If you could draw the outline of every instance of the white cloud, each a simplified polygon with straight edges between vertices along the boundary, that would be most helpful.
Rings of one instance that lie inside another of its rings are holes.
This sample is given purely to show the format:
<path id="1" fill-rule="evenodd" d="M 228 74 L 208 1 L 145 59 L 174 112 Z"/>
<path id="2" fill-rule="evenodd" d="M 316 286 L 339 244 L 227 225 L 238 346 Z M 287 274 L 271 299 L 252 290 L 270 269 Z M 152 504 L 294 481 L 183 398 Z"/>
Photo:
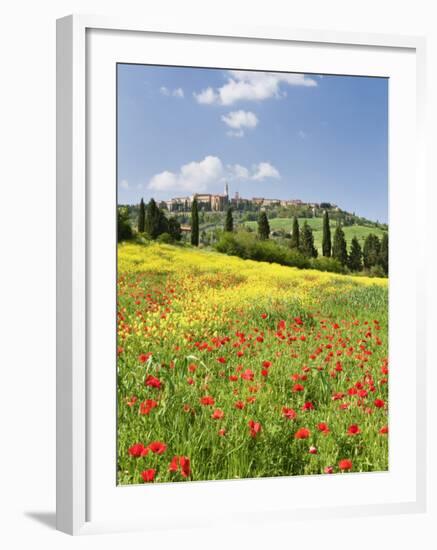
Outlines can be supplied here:
<path id="1" fill-rule="evenodd" d="M 280 173 L 273 165 L 268 162 L 261 162 L 252 166 L 251 170 L 239 164 L 229 165 L 227 167 L 228 173 L 227 177 L 231 180 L 262 181 L 266 179 L 280 179 Z"/>
<path id="2" fill-rule="evenodd" d="M 182 88 L 177 88 L 173 90 L 168 89 L 166 86 L 161 86 L 160 89 L 160 93 L 165 96 L 171 96 L 180 98 L 184 98 L 184 92 Z"/>
<path id="3" fill-rule="evenodd" d="M 226 115 L 222 115 L 221 119 L 228 126 L 234 130 L 226 132 L 229 136 L 238 137 L 244 137 L 244 128 L 248 128 L 253 129 L 258 125 L 258 119 L 256 115 L 252 112 L 248 111 L 239 110 L 230 112 Z"/>
<path id="4" fill-rule="evenodd" d="M 278 170 L 272 165 L 268 162 L 261 162 L 254 166 L 254 171 L 251 179 L 258 181 L 262 181 L 267 178 L 280 179 L 280 175 Z"/>
<path id="5" fill-rule="evenodd" d="M 280 175 L 278 170 L 268 162 L 261 162 L 252 166 L 251 169 L 239 164 L 228 165 L 224 166 L 220 158 L 210 155 L 199 161 L 193 161 L 182 166 L 177 173 L 167 170 L 154 175 L 147 184 L 148 189 L 154 190 L 160 192 L 166 192 L 170 191 L 184 193 L 205 192 L 217 183 L 222 183 L 226 180 L 233 181 L 237 180 L 254 181 L 262 181 L 266 179 L 279 179 Z"/>
<path id="6" fill-rule="evenodd" d="M 194 96 L 197 102 L 201 104 L 211 104 L 216 102 L 218 98 L 218 96 L 211 87 L 209 87 L 205 89 L 198 93 L 193 93 Z"/>
<path id="7" fill-rule="evenodd" d="M 127 180 L 125 179 L 123 179 L 120 183 L 120 187 L 124 189 L 129 189 L 129 184 Z"/>
<path id="8" fill-rule="evenodd" d="M 214 156 L 208 156 L 198 162 L 194 161 L 184 165 L 180 169 L 178 173 L 167 171 L 162 172 L 152 177 L 147 188 L 159 191 L 166 191 L 201 192 L 206 190 L 208 186 L 220 180 L 224 174 L 223 164 L 219 158 Z"/>
<path id="9" fill-rule="evenodd" d="M 281 90 L 281 85 L 294 86 L 314 87 L 318 85 L 316 80 L 303 74 L 244 71 L 228 71 L 228 82 L 215 90 L 210 87 L 194 95 L 198 102 L 204 104 L 211 104 L 215 103 L 223 105 L 230 105 L 236 102 L 244 100 L 249 101 L 259 101 L 274 97 L 281 97 L 286 93 Z"/>
<path id="10" fill-rule="evenodd" d="M 307 135 L 307 133 L 305 131 L 301 130 L 298 131 L 298 136 L 302 139 L 306 139 Z"/>
<path id="11" fill-rule="evenodd" d="M 230 130 L 225 133 L 229 136 L 232 137 L 242 138 L 244 136 L 244 132 L 243 130 L 239 130 L 233 131 L 235 130 Z"/>
<path id="12" fill-rule="evenodd" d="M 245 167 L 239 164 L 234 164 L 236 165 L 228 165 L 227 168 L 229 173 L 230 179 L 241 179 L 245 180 L 250 179 L 250 174 L 249 170 Z"/>
<path id="13" fill-rule="evenodd" d="M 184 98 L 184 92 L 182 88 L 176 88 L 175 90 L 174 88 L 172 95 L 176 97 L 183 98 Z"/>

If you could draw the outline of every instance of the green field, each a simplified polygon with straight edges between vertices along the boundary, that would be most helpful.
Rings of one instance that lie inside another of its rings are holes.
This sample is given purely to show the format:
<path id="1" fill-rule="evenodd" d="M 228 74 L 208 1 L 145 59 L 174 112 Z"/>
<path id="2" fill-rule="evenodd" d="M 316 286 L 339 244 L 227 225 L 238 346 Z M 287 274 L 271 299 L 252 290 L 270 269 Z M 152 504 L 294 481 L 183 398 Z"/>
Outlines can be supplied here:
<path id="1" fill-rule="evenodd" d="M 117 478 L 120 485 L 157 482 L 232 479 L 355 472 L 386 471 L 388 467 L 388 280 L 326 273 L 246 260 L 188 246 L 125 243 L 118 246 L 118 386 L 118 459 Z"/>
<path id="2" fill-rule="evenodd" d="M 356 225 L 343 227 L 346 240 L 349 246 L 353 237 L 357 237 L 361 246 L 363 246 L 365 238 L 371 233 L 377 235 L 380 239 L 386 231 L 379 228 Z M 320 254 L 322 247 L 322 218 L 299 218 L 299 225 L 301 229 L 305 221 L 310 225 L 313 231 L 315 245 Z M 290 218 L 275 218 L 269 220 L 271 230 L 282 230 L 291 232 L 293 220 Z M 245 226 L 256 230 L 257 226 L 257 221 L 244 222 Z M 331 234 L 333 238 L 336 225 L 335 223 L 331 223 Z"/>

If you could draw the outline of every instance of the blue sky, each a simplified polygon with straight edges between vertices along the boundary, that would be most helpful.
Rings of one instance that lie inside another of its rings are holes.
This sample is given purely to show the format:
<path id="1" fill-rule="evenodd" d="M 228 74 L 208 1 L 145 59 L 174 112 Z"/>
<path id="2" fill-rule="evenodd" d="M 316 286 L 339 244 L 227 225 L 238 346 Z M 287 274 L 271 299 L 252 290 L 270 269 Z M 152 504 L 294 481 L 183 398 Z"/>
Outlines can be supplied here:
<path id="1" fill-rule="evenodd" d="M 138 203 L 141 198 L 167 199 L 199 192 L 222 192 L 225 180 L 229 183 L 231 197 L 237 191 L 244 197 L 262 197 L 336 203 L 342 208 L 374 220 L 386 222 L 388 215 L 388 80 L 379 78 L 295 74 L 118 64 L 118 199 L 121 204 Z"/>

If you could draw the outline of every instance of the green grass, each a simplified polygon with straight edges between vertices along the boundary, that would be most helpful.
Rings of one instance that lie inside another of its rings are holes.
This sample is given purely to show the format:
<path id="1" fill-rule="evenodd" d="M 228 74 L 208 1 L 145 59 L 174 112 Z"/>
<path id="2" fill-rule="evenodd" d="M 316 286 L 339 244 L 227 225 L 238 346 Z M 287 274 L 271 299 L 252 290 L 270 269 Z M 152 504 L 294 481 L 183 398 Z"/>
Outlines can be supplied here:
<path id="1" fill-rule="evenodd" d="M 377 235 L 380 239 L 386 231 L 379 228 L 356 225 L 357 226 L 348 226 L 343 228 L 348 246 L 350 246 L 350 243 L 353 237 L 357 237 L 361 246 L 363 246 L 366 237 L 371 233 Z M 315 245 L 320 254 L 322 250 L 322 218 L 299 218 L 299 224 L 301 228 L 306 220 L 309 225 L 310 225 L 313 231 Z M 269 220 L 271 230 L 283 230 L 289 232 L 292 230 L 292 219 L 288 218 L 276 218 Z M 256 230 L 258 222 L 254 221 L 244 223 L 244 225 Z M 331 236 L 333 237 L 336 225 L 335 223 L 331 223 Z"/>

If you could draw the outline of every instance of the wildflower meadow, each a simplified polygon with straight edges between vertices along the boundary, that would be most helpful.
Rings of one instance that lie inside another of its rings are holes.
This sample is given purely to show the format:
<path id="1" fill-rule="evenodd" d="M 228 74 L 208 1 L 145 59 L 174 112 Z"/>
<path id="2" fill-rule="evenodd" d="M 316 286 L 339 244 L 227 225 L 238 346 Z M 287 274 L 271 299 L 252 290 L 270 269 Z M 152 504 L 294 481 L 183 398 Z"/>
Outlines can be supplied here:
<path id="1" fill-rule="evenodd" d="M 181 245 L 120 243 L 118 249 L 118 484 L 129 484 L 379 471 L 388 470 L 388 280 L 326 273 L 246 260 Z"/>

